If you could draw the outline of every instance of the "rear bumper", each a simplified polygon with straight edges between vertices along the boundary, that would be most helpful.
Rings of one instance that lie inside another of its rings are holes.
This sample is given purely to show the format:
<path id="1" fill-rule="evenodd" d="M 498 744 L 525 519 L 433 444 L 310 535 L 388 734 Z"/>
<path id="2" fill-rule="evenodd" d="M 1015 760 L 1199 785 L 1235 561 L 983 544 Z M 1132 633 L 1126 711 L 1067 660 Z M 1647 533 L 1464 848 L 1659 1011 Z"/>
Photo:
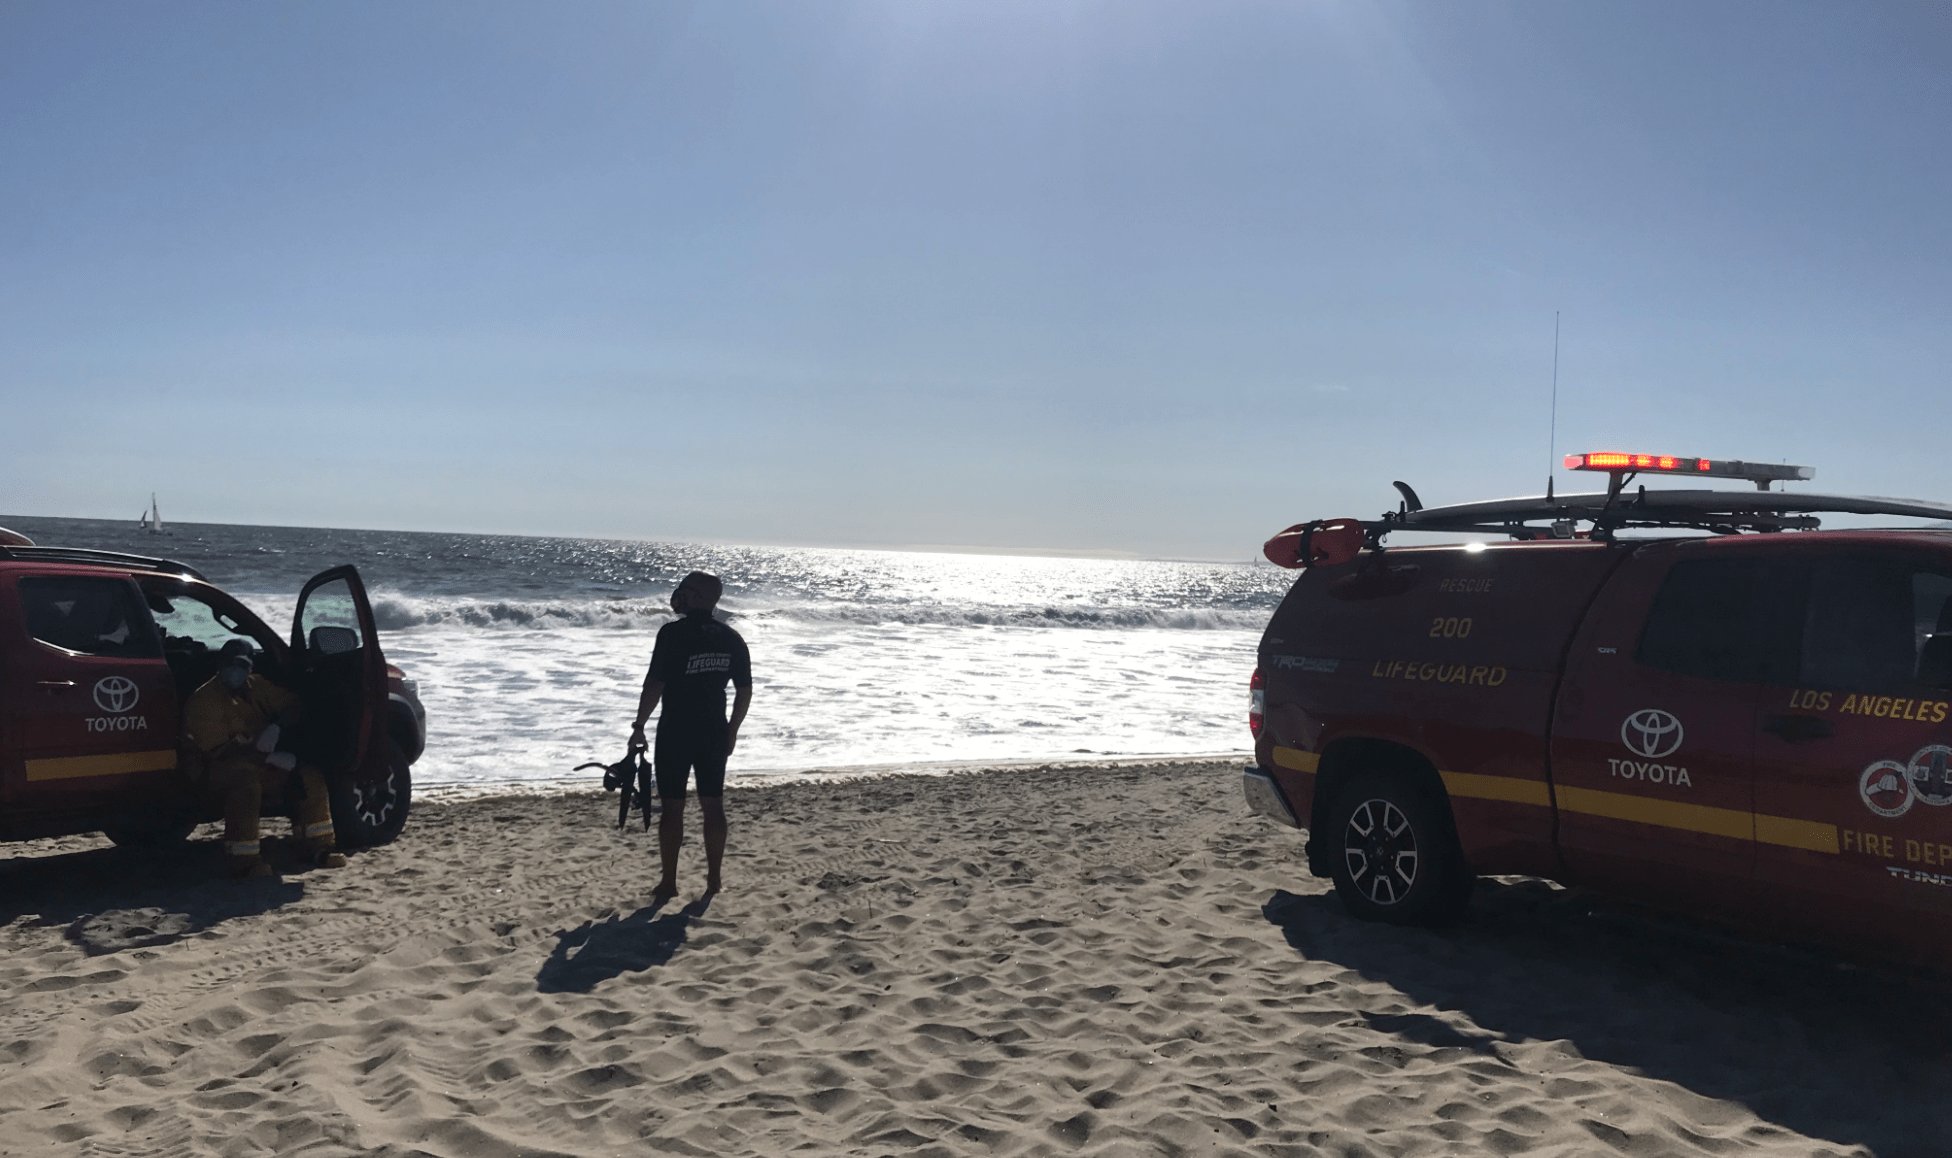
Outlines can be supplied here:
<path id="1" fill-rule="evenodd" d="M 1246 804 L 1251 811 L 1265 815 L 1287 826 L 1299 829 L 1300 825 L 1293 810 L 1276 782 L 1260 768 L 1250 765 L 1244 769 L 1242 786 Z"/>

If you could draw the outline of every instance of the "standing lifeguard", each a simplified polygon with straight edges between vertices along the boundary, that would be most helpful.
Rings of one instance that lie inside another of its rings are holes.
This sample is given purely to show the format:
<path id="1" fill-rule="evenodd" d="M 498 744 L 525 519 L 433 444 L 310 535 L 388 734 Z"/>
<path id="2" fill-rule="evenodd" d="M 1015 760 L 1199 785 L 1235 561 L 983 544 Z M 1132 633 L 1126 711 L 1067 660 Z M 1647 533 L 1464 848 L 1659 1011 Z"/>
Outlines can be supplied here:
<path id="1" fill-rule="evenodd" d="M 726 764 L 751 701 L 750 655 L 742 636 L 711 614 L 723 592 L 719 578 L 696 570 L 685 577 L 671 595 L 670 604 L 680 617 L 659 630 L 629 741 L 632 751 L 648 748 L 644 732 L 646 721 L 662 699 L 664 706 L 658 725 L 652 760 L 660 798 L 659 847 L 663 875 L 653 894 L 658 900 L 674 897 L 689 773 L 695 768 L 704 824 L 708 895 L 719 890 L 727 827 L 722 798 Z M 724 689 L 728 681 L 736 689 L 730 717 L 726 716 Z"/>

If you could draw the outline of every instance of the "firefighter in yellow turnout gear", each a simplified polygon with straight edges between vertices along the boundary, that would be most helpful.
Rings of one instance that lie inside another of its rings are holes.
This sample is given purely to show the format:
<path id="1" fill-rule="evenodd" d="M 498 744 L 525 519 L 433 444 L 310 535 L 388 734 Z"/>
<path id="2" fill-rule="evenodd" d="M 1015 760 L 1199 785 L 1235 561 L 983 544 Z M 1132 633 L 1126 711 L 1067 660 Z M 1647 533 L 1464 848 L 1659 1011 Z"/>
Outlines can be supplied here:
<path id="1" fill-rule="evenodd" d="M 298 766 L 292 753 L 275 751 L 280 728 L 296 718 L 301 704 L 294 694 L 253 671 L 248 643 L 233 641 L 225 645 L 223 667 L 191 696 L 184 710 L 184 731 L 187 744 L 204 754 L 207 764 L 206 789 L 224 803 L 226 855 L 235 876 L 262 877 L 273 871 L 260 857 L 260 814 L 267 783 L 275 793 L 296 771 L 303 793 L 294 822 L 294 837 L 315 866 L 328 868 L 345 866 L 345 857 L 333 850 L 336 842 L 325 779 L 314 767 Z"/>

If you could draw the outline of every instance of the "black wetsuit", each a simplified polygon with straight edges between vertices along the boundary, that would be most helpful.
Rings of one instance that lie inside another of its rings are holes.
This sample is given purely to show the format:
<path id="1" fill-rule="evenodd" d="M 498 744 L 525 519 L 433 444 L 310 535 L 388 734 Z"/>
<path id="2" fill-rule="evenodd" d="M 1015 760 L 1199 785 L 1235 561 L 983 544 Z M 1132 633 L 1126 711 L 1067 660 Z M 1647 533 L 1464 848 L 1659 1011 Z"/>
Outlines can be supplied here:
<path id="1" fill-rule="evenodd" d="M 648 674 L 663 683 L 662 710 L 657 727 L 653 760 L 660 798 L 683 799 L 689 771 L 695 766 L 700 797 L 722 796 L 727 755 L 726 744 L 728 723 L 724 688 L 728 681 L 743 690 L 751 687 L 750 661 L 746 644 L 737 632 L 705 612 L 693 612 L 662 627 L 658 634 Z"/>

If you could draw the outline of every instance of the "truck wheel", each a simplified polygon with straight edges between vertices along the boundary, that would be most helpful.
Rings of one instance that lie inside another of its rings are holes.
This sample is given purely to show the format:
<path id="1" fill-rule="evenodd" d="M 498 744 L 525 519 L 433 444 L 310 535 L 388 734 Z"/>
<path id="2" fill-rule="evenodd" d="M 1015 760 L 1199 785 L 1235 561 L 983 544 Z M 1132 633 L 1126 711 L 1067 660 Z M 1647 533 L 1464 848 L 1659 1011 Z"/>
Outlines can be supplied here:
<path id="1" fill-rule="evenodd" d="M 1473 878 L 1462 859 L 1448 816 L 1420 785 L 1400 773 L 1380 771 L 1361 774 L 1341 791 L 1334 805 L 1327 837 L 1334 885 L 1345 906 L 1358 918 L 1397 924 L 1435 924 L 1456 916 L 1468 900 Z"/>
<path id="2" fill-rule="evenodd" d="M 196 821 L 182 821 L 167 817 L 161 820 L 125 821 L 107 826 L 102 830 L 104 835 L 119 847 L 145 852 L 157 853 L 171 851 L 182 846 L 197 826 Z"/>
<path id="3" fill-rule="evenodd" d="M 396 838 L 405 824 L 411 803 L 411 768 L 397 744 L 389 739 L 387 752 L 388 772 L 382 779 L 368 782 L 342 781 L 330 787 L 331 810 L 338 845 L 343 849 L 383 844 Z"/>

